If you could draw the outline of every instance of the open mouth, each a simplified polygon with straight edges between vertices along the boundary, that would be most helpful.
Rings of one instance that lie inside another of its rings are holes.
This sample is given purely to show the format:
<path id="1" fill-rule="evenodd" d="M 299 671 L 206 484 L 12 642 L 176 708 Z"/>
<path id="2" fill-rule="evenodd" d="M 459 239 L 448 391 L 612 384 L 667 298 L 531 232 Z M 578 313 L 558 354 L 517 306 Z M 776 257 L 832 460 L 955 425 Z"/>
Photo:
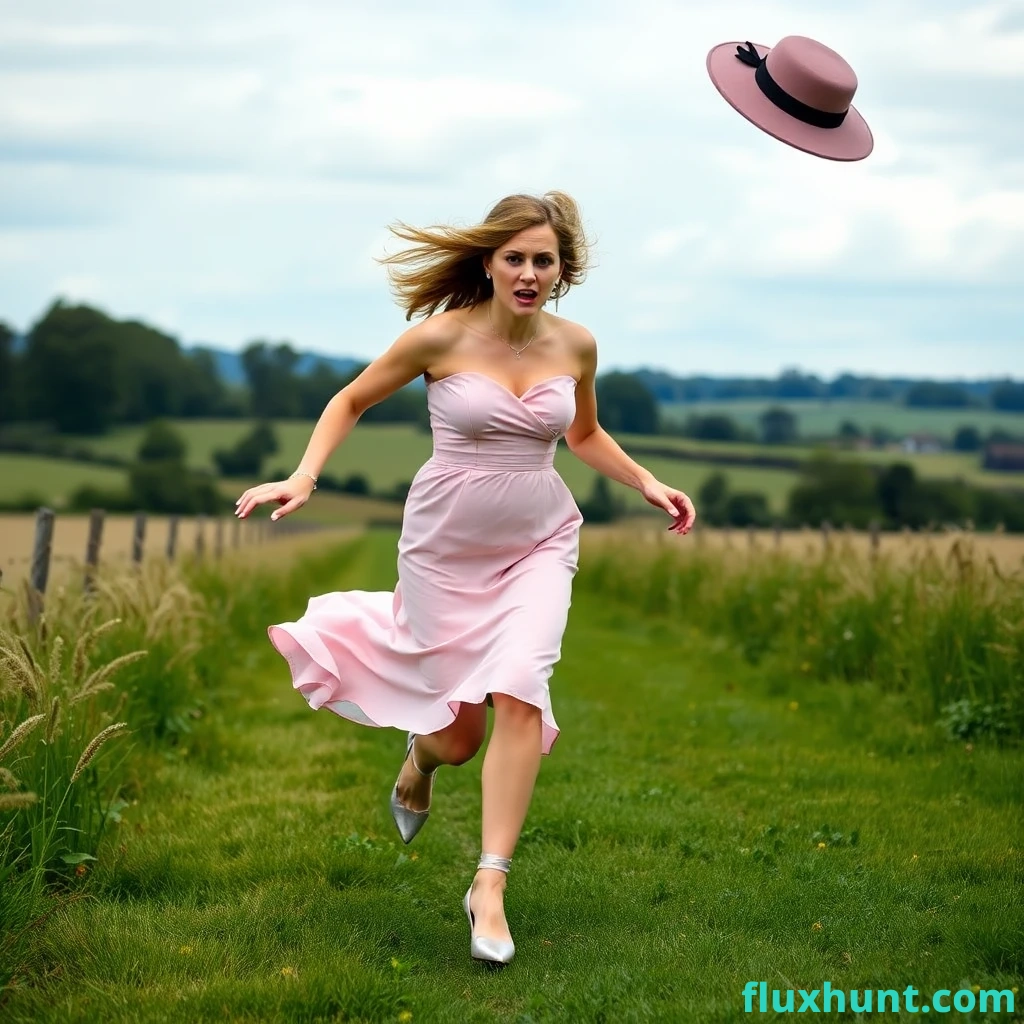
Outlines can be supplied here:
<path id="1" fill-rule="evenodd" d="M 531 302 L 535 300 L 538 294 L 535 290 L 524 289 L 514 292 L 514 296 L 521 302 Z"/>

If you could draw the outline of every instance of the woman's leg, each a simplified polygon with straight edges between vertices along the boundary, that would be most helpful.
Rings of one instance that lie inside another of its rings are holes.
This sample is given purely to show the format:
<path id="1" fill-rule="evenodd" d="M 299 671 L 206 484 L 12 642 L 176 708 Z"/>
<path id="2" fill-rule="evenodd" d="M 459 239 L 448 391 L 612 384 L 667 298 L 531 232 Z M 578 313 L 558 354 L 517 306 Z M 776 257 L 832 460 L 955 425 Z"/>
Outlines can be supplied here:
<path id="1" fill-rule="evenodd" d="M 412 750 L 412 757 L 408 757 L 401 771 L 397 784 L 399 800 L 410 810 L 426 810 L 430 803 L 432 780 L 419 772 L 431 772 L 440 765 L 461 765 L 473 758 L 482 744 L 486 733 L 486 705 L 462 703 L 455 719 L 450 725 L 435 733 L 416 736 Z M 412 765 L 413 756 L 420 771 Z"/>
<path id="2" fill-rule="evenodd" d="M 505 694 L 494 693 L 492 697 L 494 709 L 494 726 L 485 756 L 482 773 L 482 852 L 511 859 L 523 826 L 532 796 L 542 757 L 542 725 L 540 708 Z M 504 872 L 496 869 L 479 869 L 474 879 L 470 900 L 476 934 L 506 941 L 511 938 L 504 914 L 503 904 L 506 876 Z"/>

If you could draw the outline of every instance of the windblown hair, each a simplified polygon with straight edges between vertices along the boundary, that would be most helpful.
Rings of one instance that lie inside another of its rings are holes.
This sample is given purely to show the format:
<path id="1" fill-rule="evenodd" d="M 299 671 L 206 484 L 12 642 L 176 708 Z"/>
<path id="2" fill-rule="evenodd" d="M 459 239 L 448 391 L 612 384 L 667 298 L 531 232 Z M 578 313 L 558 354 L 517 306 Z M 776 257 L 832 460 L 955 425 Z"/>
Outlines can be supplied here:
<path id="1" fill-rule="evenodd" d="M 482 260 L 522 230 L 546 224 L 551 226 L 557 238 L 561 265 L 560 276 L 551 294 L 555 300 L 565 295 L 572 285 L 583 283 L 589 264 L 590 244 L 584 235 L 579 208 L 567 193 L 550 190 L 541 197 L 517 194 L 505 197 L 492 208 L 482 223 L 471 227 L 435 226 L 420 230 L 400 222 L 389 228 L 396 236 L 416 244 L 395 254 L 380 258 L 379 262 L 386 264 L 393 291 L 408 320 L 416 315 L 431 316 L 439 307 L 444 310 L 470 307 L 489 299 L 493 293 L 493 283 L 485 277 Z"/>

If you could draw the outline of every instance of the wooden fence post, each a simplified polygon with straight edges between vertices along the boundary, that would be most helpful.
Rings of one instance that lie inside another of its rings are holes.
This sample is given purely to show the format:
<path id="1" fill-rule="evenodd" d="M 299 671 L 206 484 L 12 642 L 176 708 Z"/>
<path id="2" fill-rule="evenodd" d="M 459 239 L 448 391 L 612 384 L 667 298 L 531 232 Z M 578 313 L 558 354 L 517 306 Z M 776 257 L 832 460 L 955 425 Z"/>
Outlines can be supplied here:
<path id="1" fill-rule="evenodd" d="M 240 545 L 241 521 L 236 517 L 234 517 L 233 532 L 232 545 L 234 549 L 238 549 Z"/>
<path id="2" fill-rule="evenodd" d="M 204 535 L 205 517 L 199 514 L 196 518 L 196 528 L 195 549 L 196 557 L 201 560 L 203 556 L 205 547 L 205 539 Z"/>
<path id="3" fill-rule="evenodd" d="M 780 522 L 776 521 L 773 528 L 774 538 L 774 546 L 776 551 L 781 550 L 782 536 L 782 527 Z"/>
<path id="4" fill-rule="evenodd" d="M 870 524 L 870 552 L 872 559 L 876 559 L 879 553 L 880 541 L 880 524 L 877 519 L 873 519 Z"/>
<path id="5" fill-rule="evenodd" d="M 137 566 L 141 564 L 143 557 L 143 553 L 146 524 L 146 513 L 138 513 L 135 517 L 134 523 L 132 549 L 132 561 Z"/>
<path id="6" fill-rule="evenodd" d="M 823 549 L 826 554 L 829 551 L 830 543 L 831 524 L 827 520 L 822 522 L 821 526 L 821 530 L 823 545 Z"/>
<path id="7" fill-rule="evenodd" d="M 747 530 L 748 540 L 748 547 L 752 550 L 756 548 L 756 534 L 754 524 L 748 524 Z"/>
<path id="8" fill-rule="evenodd" d="M 222 516 L 218 516 L 216 520 L 215 535 L 215 556 L 218 560 L 223 554 L 223 529 L 224 525 Z"/>
<path id="9" fill-rule="evenodd" d="M 166 547 L 166 557 L 169 562 L 173 562 L 176 555 L 179 521 L 178 515 L 173 515 L 169 518 L 168 525 L 168 531 Z"/>
<path id="10" fill-rule="evenodd" d="M 36 512 L 36 526 L 30 575 L 29 616 L 31 622 L 36 622 L 43 611 L 43 600 L 47 584 L 52 550 L 52 542 L 54 523 L 54 511 L 42 506 Z"/>
<path id="11" fill-rule="evenodd" d="M 95 588 L 94 579 L 98 564 L 101 545 L 105 514 L 104 510 L 95 508 L 90 511 L 89 529 L 85 557 L 85 570 L 83 584 L 84 593 L 88 595 L 93 593 Z"/>

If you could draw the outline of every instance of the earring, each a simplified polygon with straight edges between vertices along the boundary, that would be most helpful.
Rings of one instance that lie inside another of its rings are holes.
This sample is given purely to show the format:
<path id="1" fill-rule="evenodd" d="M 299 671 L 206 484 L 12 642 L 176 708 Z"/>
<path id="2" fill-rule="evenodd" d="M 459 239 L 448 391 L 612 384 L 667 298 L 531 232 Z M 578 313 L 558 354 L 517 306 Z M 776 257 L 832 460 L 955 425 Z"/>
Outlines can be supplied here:
<path id="1" fill-rule="evenodd" d="M 491 279 L 491 275 L 489 272 L 485 272 L 485 275 L 488 281 L 489 280 Z"/>

